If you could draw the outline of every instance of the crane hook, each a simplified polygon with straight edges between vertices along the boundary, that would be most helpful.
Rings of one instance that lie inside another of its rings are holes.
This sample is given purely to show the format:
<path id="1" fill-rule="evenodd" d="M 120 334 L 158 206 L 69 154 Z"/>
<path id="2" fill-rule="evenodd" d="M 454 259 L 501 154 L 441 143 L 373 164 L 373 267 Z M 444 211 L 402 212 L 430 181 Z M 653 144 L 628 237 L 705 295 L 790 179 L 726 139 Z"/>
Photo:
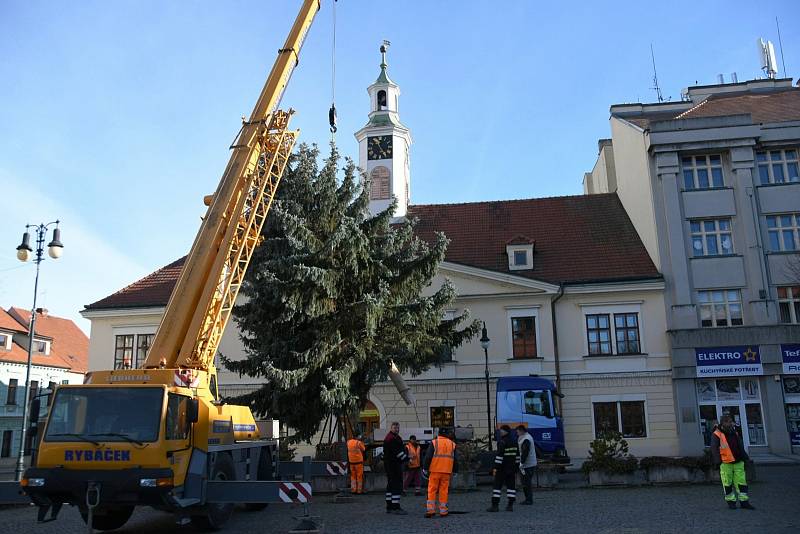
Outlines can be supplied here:
<path id="1" fill-rule="evenodd" d="M 337 114 L 335 104 L 332 103 L 332 105 L 329 110 L 329 119 L 330 129 L 331 133 L 337 133 L 337 128 L 336 124 L 337 120 Z"/>

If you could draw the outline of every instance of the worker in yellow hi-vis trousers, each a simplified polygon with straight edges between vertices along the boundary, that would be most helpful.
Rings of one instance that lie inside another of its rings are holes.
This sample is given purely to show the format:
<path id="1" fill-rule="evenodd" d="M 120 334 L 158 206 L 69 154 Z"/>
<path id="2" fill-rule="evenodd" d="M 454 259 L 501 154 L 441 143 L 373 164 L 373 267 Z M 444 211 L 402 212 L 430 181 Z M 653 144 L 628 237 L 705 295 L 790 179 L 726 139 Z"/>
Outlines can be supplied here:
<path id="1" fill-rule="evenodd" d="M 737 496 L 741 509 L 755 509 L 749 502 L 748 487 L 745 472 L 745 462 L 748 458 L 741 438 L 735 428 L 732 417 L 725 414 L 721 419 L 720 425 L 714 431 L 711 440 L 711 453 L 715 465 L 719 465 L 721 482 L 723 486 L 725 498 L 731 511 L 736 509 Z"/>

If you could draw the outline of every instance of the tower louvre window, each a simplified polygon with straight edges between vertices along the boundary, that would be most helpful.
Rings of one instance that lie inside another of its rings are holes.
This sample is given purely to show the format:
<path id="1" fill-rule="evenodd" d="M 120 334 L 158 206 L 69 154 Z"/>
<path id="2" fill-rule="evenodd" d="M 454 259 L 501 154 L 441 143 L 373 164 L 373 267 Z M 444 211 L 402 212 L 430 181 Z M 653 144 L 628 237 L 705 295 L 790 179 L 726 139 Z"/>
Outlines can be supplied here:
<path id="1" fill-rule="evenodd" d="M 385 90 L 380 90 L 377 94 L 377 110 L 383 110 L 387 109 L 387 95 Z"/>

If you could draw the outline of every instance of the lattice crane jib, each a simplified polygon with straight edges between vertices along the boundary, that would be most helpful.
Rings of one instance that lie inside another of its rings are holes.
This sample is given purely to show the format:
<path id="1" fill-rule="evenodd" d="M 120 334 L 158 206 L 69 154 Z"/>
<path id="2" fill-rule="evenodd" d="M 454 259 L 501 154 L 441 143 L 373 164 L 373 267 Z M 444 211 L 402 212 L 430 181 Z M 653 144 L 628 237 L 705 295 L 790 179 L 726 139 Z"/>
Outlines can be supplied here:
<path id="1" fill-rule="evenodd" d="M 320 6 L 320 0 L 305 0 L 302 7 L 270 73 L 249 120 L 244 123 L 232 147 L 233 152 L 171 296 L 147 358 L 143 367 L 155 367 L 207 369 L 213 366 L 214 356 L 234 305 L 252 254 L 259 241 L 260 233 L 298 134 L 287 129 L 291 112 L 277 110 L 283 92 L 296 65 L 305 36 Z"/>

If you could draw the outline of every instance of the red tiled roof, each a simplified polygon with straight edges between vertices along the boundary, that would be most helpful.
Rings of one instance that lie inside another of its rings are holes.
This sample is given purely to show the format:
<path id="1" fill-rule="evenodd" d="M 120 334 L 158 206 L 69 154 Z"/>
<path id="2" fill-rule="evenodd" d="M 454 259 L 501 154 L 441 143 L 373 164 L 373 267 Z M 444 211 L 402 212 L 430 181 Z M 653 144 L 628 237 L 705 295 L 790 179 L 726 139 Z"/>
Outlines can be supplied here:
<path id="1" fill-rule="evenodd" d="M 33 354 L 31 363 L 38 365 L 62 368 L 66 368 L 79 373 L 85 373 L 88 368 L 88 350 L 89 340 L 80 328 L 71 320 L 50 315 L 39 314 L 36 318 L 35 331 L 35 338 L 49 338 L 50 342 L 50 353 L 46 355 Z M 0 309 L 0 316 L 4 315 L 16 323 L 20 332 L 27 334 L 27 326 L 30 321 L 30 311 L 12 307 L 6 312 Z M 13 341 L 11 351 L 0 351 L 0 360 L 21 363 L 27 363 L 27 346 L 23 347 Z"/>
<path id="2" fill-rule="evenodd" d="M 409 207 L 410 216 L 418 218 L 417 235 L 431 242 L 437 232 L 443 232 L 450 240 L 446 256 L 446 261 L 553 283 L 570 283 L 655 278 L 661 277 L 646 251 L 616 194 L 587 195 L 534 199 L 453 204 L 421 205 Z M 536 243 L 532 270 L 509 270 L 506 243 L 518 234 L 528 237 Z"/>
<path id="3" fill-rule="evenodd" d="M 27 333 L 27 327 L 22 325 L 16 320 L 12 317 L 4 310 L 0 307 L 0 331 Z"/>
<path id="4" fill-rule="evenodd" d="M 553 283 L 594 282 L 659 278 L 659 274 L 646 251 L 616 194 L 597 194 L 565 197 L 456 204 L 418 205 L 409 207 L 409 216 L 418 218 L 417 235 L 430 242 L 434 241 L 436 232 L 443 232 L 450 239 L 446 261 Z M 185 256 L 108 297 L 87 306 L 87 310 L 98 309 L 165 306 L 180 273 Z M 533 270 L 509 271 L 506 245 L 521 238 L 535 244 Z"/>
<path id="5" fill-rule="evenodd" d="M 691 118 L 724 116 L 740 114 L 750 114 L 753 122 L 757 124 L 800 120 L 800 89 L 792 88 L 780 91 L 765 93 L 755 93 L 727 95 L 723 94 L 713 95 L 701 103 L 675 118 Z"/>
<path id="6" fill-rule="evenodd" d="M 185 260 L 185 256 L 177 260 L 109 296 L 85 306 L 85 310 L 117 308 L 146 307 L 158 307 L 166 305 L 179 276 Z"/>

